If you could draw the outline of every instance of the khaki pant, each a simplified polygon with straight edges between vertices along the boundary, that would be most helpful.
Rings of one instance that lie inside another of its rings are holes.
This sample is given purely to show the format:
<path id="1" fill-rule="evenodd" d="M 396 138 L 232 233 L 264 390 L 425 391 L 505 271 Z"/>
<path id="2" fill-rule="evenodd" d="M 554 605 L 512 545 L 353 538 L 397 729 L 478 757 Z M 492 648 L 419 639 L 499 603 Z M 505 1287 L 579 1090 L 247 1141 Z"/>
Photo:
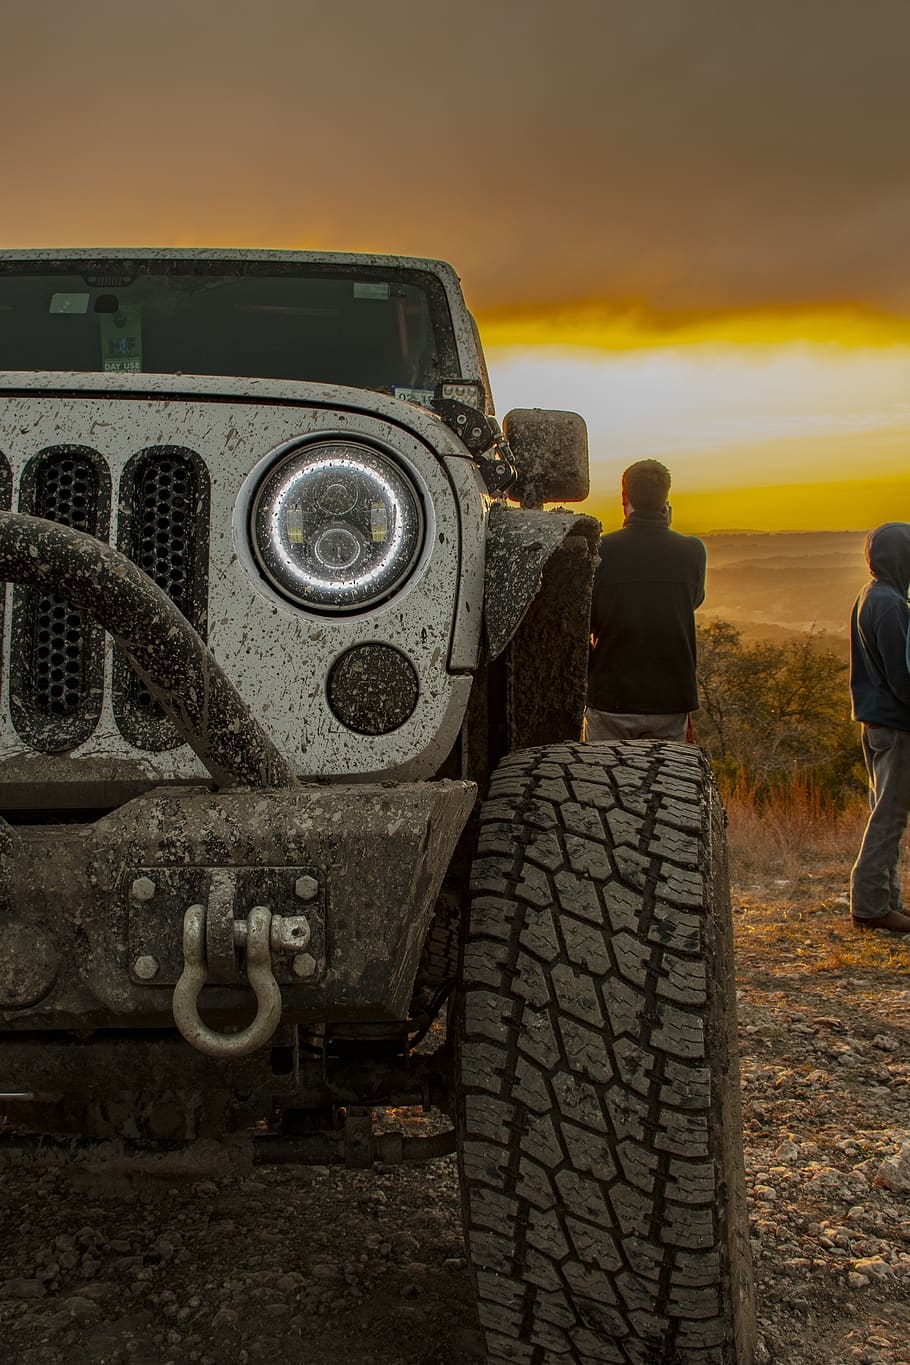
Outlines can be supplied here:
<path id="1" fill-rule="evenodd" d="M 688 712 L 678 713 L 657 713 L 651 714 L 611 713 L 588 707 L 585 712 L 585 724 L 584 739 L 591 742 L 645 738 L 656 738 L 686 742 L 689 717 Z"/>

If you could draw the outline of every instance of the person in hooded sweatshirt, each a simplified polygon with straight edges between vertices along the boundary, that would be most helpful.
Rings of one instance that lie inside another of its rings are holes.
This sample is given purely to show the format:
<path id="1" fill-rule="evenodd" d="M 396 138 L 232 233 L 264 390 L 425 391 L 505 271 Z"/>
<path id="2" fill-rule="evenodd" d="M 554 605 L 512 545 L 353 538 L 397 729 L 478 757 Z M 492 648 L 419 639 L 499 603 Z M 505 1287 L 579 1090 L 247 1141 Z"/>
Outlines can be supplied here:
<path id="1" fill-rule="evenodd" d="M 851 657 L 850 680 L 853 718 L 862 723 L 862 747 L 870 785 L 870 812 L 858 857 L 851 873 L 850 896 L 853 924 L 860 928 L 880 928 L 910 934 L 910 920 L 903 903 L 899 874 L 900 845 L 910 814 L 910 670 L 907 663 L 910 644 L 910 523 L 892 522 L 878 527 L 866 538 L 866 558 L 872 578 L 856 597 L 851 620 Z"/>
<path id="2" fill-rule="evenodd" d="M 595 574 L 591 610 L 592 653 L 589 667 L 585 731 L 588 741 L 647 738 L 686 740 L 690 713 L 699 706 L 696 670 L 696 633 L 694 613 L 705 596 L 706 550 L 702 540 L 670 530 L 669 494 L 671 478 L 668 468 L 657 460 L 645 459 L 628 467 L 622 477 L 623 528 L 601 537 L 599 565 Z"/>

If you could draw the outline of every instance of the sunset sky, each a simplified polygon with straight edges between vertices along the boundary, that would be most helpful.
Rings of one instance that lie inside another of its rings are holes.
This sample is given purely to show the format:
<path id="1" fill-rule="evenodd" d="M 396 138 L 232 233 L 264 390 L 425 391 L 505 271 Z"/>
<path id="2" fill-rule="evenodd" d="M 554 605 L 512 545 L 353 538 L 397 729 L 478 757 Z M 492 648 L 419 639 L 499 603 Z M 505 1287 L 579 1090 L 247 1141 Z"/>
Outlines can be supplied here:
<path id="1" fill-rule="evenodd" d="M 428 0 L 321 0 L 157 0 L 153 6 L 112 0 L 14 0 L 4 8 L 0 246 L 207 245 L 375 250 L 444 257 L 456 265 L 486 340 L 497 405 L 575 408 L 589 421 L 593 511 L 616 525 L 618 475 L 629 461 L 653 454 L 673 468 L 675 525 L 683 529 L 855 529 L 910 516 L 910 7 L 907 0 Z"/>

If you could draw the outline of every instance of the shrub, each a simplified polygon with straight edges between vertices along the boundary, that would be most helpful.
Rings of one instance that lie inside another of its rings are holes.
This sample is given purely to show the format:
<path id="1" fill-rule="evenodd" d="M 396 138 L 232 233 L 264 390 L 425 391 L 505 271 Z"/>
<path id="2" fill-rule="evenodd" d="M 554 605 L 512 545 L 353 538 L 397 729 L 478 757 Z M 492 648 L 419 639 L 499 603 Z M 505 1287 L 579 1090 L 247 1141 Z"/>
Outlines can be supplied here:
<path id="1" fill-rule="evenodd" d="M 865 791 L 865 778 L 857 727 L 851 720 L 846 665 L 831 652 L 817 649 L 812 634 L 788 643 L 744 642 L 739 630 L 727 621 L 714 621 L 698 630 L 701 707 L 695 718 L 695 736 L 709 754 L 722 787 L 732 793 L 743 782 L 754 805 L 775 804 L 791 786 L 796 807 L 801 808 L 811 791 L 813 800 L 824 798 L 840 809 Z"/>

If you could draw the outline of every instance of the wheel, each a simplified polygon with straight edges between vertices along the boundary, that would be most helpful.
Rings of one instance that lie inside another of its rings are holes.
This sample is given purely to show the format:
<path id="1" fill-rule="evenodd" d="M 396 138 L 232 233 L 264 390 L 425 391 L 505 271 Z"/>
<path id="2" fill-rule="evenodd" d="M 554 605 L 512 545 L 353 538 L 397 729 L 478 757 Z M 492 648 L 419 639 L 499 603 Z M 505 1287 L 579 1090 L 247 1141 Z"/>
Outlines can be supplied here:
<path id="1" fill-rule="evenodd" d="M 568 744 L 518 752 L 502 761 L 483 809 L 463 957 L 457 1087 L 459 1165 L 466 1243 L 490 1365 L 609 1362 L 630 1365 L 747 1365 L 752 1359 L 754 1316 L 743 1172 L 731 927 L 722 808 L 705 757 L 695 746 L 639 741 L 619 744 Z"/>

